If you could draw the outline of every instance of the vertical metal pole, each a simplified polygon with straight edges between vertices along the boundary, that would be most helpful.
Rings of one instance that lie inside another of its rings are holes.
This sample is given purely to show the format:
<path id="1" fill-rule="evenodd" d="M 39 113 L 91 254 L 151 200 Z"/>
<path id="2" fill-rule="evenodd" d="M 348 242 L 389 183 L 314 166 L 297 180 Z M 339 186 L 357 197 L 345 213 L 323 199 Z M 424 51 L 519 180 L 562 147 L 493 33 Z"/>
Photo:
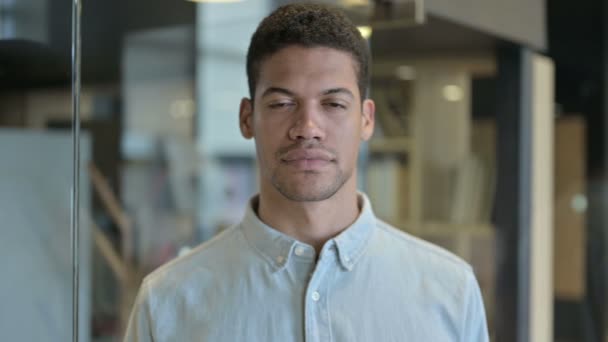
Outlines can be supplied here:
<path id="1" fill-rule="evenodd" d="M 71 203 L 71 247 L 72 269 L 72 342 L 79 342 L 79 228 L 79 217 L 80 205 L 79 201 L 80 165 L 80 97 L 81 79 L 80 75 L 81 63 L 81 25 L 80 21 L 81 17 L 81 0 L 73 0 L 72 15 L 72 47 L 71 51 L 72 63 L 72 127 L 73 149 L 73 169 Z"/>

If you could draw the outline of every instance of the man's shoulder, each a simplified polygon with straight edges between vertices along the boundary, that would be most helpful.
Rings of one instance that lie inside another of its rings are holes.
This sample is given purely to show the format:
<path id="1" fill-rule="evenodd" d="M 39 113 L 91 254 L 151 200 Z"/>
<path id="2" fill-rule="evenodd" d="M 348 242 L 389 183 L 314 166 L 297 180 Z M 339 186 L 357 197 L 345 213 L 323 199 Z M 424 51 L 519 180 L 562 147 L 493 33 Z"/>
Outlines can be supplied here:
<path id="1" fill-rule="evenodd" d="M 393 251 L 409 265 L 415 266 L 420 269 L 432 272 L 448 272 L 461 274 L 472 272 L 472 268 L 465 260 L 451 252 L 443 248 L 397 228 L 381 220 L 377 220 L 377 225 L 380 239 L 384 240 L 383 244 L 392 246 Z"/>
<path id="2" fill-rule="evenodd" d="M 423 298 L 424 307 L 412 305 L 415 311 L 424 311 L 428 317 L 439 317 L 441 322 L 451 322 L 450 327 L 458 327 L 457 335 L 464 341 L 487 341 L 487 330 L 483 303 L 480 291 L 473 269 L 466 261 L 445 249 L 396 228 L 382 221 L 377 222 L 377 246 L 385 246 L 383 250 L 378 247 L 376 252 L 380 255 L 387 255 L 392 268 L 398 270 L 389 274 L 393 282 L 398 284 L 399 288 L 407 287 L 408 299 L 417 298 Z"/>
<path id="3" fill-rule="evenodd" d="M 377 230 L 375 248 L 375 254 L 379 256 L 385 266 L 377 265 L 381 268 L 391 272 L 386 274 L 393 279 L 393 282 L 400 284 L 408 284 L 408 291 L 425 297 L 430 302 L 434 302 L 439 305 L 452 308 L 460 313 L 466 304 L 465 298 L 474 286 L 476 281 L 472 267 L 460 257 L 440 247 L 413 235 L 393 227 L 385 222 L 379 221 L 377 225 Z"/>
<path id="4" fill-rule="evenodd" d="M 174 285 L 187 283 L 188 278 L 194 277 L 202 273 L 212 275 L 218 271 L 225 268 L 226 264 L 233 261 L 236 251 L 242 251 L 242 246 L 240 246 L 242 238 L 239 225 L 235 225 L 221 232 L 209 240 L 199 245 L 183 255 L 161 266 L 146 276 L 144 281 L 148 287 L 158 290 L 169 287 L 174 287 Z"/>

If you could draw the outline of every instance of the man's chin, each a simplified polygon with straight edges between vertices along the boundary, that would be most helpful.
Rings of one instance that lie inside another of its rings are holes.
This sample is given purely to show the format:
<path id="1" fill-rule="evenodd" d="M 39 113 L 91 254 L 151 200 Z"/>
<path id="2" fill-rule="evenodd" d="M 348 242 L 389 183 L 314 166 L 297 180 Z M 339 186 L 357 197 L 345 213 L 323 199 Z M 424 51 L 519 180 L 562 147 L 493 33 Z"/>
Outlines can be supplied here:
<path id="1" fill-rule="evenodd" d="M 271 181 L 274 188 L 286 198 L 293 201 L 300 202 L 315 202 L 327 200 L 334 196 L 343 186 L 348 178 L 345 178 L 343 173 L 339 172 L 332 174 L 328 172 L 322 172 L 320 173 L 289 173 L 285 174 L 275 173 Z"/>
<path id="2" fill-rule="evenodd" d="M 307 186 L 290 187 L 280 186 L 274 186 L 284 197 L 292 201 L 301 202 L 314 202 L 323 201 L 333 197 L 340 187 L 338 186 L 329 186 L 318 188 L 309 185 Z"/>

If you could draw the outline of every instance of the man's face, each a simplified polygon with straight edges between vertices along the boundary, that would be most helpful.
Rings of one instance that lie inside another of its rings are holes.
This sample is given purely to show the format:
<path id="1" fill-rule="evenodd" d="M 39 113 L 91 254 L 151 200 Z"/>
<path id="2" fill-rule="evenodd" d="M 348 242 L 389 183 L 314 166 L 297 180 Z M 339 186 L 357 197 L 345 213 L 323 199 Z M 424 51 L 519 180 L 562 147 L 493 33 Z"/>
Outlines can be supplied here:
<path id="1" fill-rule="evenodd" d="M 356 165 L 360 141 L 369 139 L 373 133 L 374 119 L 374 103 L 367 99 L 362 104 L 357 81 L 355 62 L 350 54 L 332 48 L 320 47 L 309 48 L 298 46 L 291 46 L 282 49 L 262 62 L 253 104 L 247 99 L 242 100 L 240 114 L 241 131 L 246 138 L 255 138 L 258 161 L 260 166 L 262 191 L 276 191 L 292 201 L 320 201 L 330 198 L 348 182 L 356 182 Z"/>

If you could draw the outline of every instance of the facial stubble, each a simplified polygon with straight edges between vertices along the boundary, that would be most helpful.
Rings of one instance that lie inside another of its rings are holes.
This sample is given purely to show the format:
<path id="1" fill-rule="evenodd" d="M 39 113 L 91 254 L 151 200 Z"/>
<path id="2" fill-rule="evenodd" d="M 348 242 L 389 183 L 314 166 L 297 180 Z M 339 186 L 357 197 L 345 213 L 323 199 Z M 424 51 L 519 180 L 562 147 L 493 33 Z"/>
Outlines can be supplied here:
<path id="1" fill-rule="evenodd" d="M 333 197 L 344 185 L 352 175 L 352 170 L 345 173 L 339 166 L 337 160 L 331 161 L 331 168 L 336 171 L 329 184 L 318 184 L 324 182 L 325 173 L 331 172 L 326 170 L 320 171 L 313 170 L 299 171 L 299 175 L 289 175 L 290 172 L 284 162 L 279 159 L 278 164 L 273 170 L 271 176 L 271 183 L 276 190 L 285 197 L 290 200 L 298 202 L 309 202 L 322 201 Z M 293 179 L 299 177 L 304 179 Z"/>

